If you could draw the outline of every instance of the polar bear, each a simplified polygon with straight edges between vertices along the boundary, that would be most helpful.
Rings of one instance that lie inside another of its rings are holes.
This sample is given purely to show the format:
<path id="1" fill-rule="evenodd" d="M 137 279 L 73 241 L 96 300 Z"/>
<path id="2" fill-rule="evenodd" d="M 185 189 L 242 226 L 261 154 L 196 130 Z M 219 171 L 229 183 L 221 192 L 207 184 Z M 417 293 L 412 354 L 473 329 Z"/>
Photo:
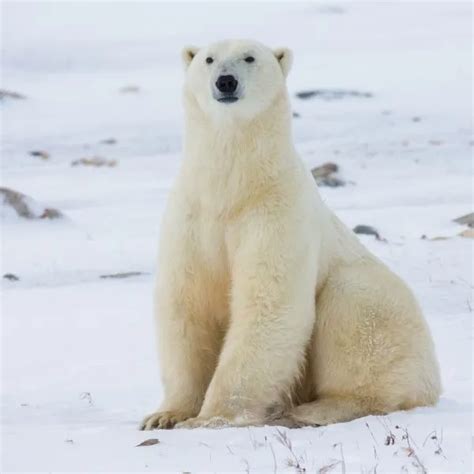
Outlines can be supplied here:
<path id="1" fill-rule="evenodd" d="M 347 421 L 370 414 L 378 414 L 436 404 L 440 393 L 440 376 L 430 332 L 414 296 L 403 281 L 372 255 L 321 200 L 315 183 L 296 152 L 292 141 L 290 104 L 285 80 L 292 64 L 292 53 L 286 48 L 272 50 L 254 41 L 232 40 L 183 51 L 186 74 L 184 89 L 185 121 L 184 162 L 170 196 L 161 227 L 159 273 L 156 289 L 156 317 L 164 399 L 158 411 L 144 419 L 142 429 L 185 427 L 210 427 L 279 424 L 288 426 L 321 425 Z"/>

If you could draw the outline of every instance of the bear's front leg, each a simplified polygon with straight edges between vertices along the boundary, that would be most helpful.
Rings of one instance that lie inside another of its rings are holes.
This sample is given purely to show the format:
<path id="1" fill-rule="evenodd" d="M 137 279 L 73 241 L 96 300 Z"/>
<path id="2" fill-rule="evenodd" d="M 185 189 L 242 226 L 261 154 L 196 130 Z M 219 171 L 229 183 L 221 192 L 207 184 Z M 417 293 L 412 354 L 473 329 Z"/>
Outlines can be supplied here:
<path id="1" fill-rule="evenodd" d="M 176 425 L 182 428 L 236 426 L 262 424 L 270 412 L 280 408 L 289 401 L 291 389 L 300 372 L 307 344 L 311 335 L 315 314 L 315 296 L 317 265 L 317 246 L 306 240 L 307 229 L 289 228 L 292 223 L 287 221 L 284 225 L 271 225 L 267 222 L 247 226 L 248 234 L 241 237 L 232 259 L 232 285 L 231 322 L 217 368 L 206 394 L 203 405 L 198 417 Z"/>
<path id="2" fill-rule="evenodd" d="M 222 331 L 212 317 L 212 310 L 209 306 L 209 297 L 210 289 L 207 283 L 206 269 L 199 257 L 199 250 L 196 246 L 195 226 L 190 222 L 180 222 L 179 232 L 170 232 L 170 239 L 165 233 L 160 248 L 161 258 L 156 296 L 156 304 L 155 313 L 157 325 L 159 353 L 164 399 L 158 410 L 145 418 L 141 425 L 141 429 L 148 430 L 156 428 L 172 428 L 175 424 L 196 416 L 200 410 L 209 384 L 216 366 L 219 352 L 222 342 Z M 165 222 L 165 230 L 172 227 L 173 222 Z"/>
<path id="3" fill-rule="evenodd" d="M 181 292 L 175 287 L 160 291 L 159 298 L 160 302 L 157 306 L 158 336 L 162 382 L 164 390 L 164 399 L 158 411 L 150 415 L 143 420 L 141 428 L 147 430 L 155 428 L 171 428 L 177 423 L 196 416 L 200 411 L 206 391 L 216 366 L 220 343 L 219 332 L 208 318 L 204 308 L 198 303 L 202 300 L 193 298 L 194 291 L 199 291 L 193 282 L 193 289 L 187 284 Z"/>

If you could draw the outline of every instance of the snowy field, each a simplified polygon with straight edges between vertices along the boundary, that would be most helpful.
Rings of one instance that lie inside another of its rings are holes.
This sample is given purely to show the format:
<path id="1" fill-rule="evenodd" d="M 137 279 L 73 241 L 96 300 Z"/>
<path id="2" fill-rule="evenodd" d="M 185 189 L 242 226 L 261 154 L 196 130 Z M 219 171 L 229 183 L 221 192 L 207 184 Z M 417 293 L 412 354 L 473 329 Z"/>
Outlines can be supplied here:
<path id="1" fill-rule="evenodd" d="M 472 240 L 458 235 L 467 228 L 451 220 L 472 211 L 472 5 L 450 1 L 431 3 L 290 3 L 178 4 L 126 2 L 3 3 L 2 87 L 26 97 L 0 99 L 2 118 L 2 185 L 32 197 L 41 214 L 44 206 L 60 210 L 63 219 L 24 219 L 2 205 L 2 274 L 13 274 L 19 280 L 3 278 L 1 310 L 2 394 L 0 471 L 95 472 L 209 471 L 278 472 L 472 472 Z M 323 197 L 349 227 L 362 223 L 375 227 L 386 241 L 360 235 L 366 245 L 409 283 L 417 295 L 431 326 L 441 366 L 444 390 L 439 406 L 324 427 L 293 430 L 270 428 L 140 432 L 137 428 L 142 417 L 157 408 L 161 395 L 153 332 L 151 298 L 160 216 L 181 160 L 182 116 L 180 97 L 182 74 L 179 51 L 186 44 L 202 44 L 229 37 L 248 37 L 295 50 L 295 64 L 288 80 L 294 112 L 294 134 L 297 147 L 309 168 L 330 161 L 337 163 L 348 185 L 336 188 L 320 187 Z M 304 100 L 294 94 L 311 89 L 338 89 L 368 94 L 329 100 L 317 96 Z M 97 157 L 116 161 L 109 166 L 70 165 L 77 160 Z M 158 444 L 136 447 L 149 438 L 159 439 Z M 136 271 L 124 279 L 102 277 Z M 50 157 L 30 156 L 31 151 L 45 151 Z"/>

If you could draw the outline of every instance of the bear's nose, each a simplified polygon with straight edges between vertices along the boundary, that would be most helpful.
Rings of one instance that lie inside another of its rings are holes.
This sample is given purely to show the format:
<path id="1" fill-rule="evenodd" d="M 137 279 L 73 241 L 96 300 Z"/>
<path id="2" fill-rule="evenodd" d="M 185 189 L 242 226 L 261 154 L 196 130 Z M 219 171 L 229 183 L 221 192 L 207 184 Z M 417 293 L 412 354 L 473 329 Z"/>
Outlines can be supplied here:
<path id="1" fill-rule="evenodd" d="M 219 91 L 223 93 L 231 93 L 235 92 L 236 88 L 237 88 L 238 82 L 233 75 L 223 75 L 219 76 L 216 82 L 216 86 Z"/>

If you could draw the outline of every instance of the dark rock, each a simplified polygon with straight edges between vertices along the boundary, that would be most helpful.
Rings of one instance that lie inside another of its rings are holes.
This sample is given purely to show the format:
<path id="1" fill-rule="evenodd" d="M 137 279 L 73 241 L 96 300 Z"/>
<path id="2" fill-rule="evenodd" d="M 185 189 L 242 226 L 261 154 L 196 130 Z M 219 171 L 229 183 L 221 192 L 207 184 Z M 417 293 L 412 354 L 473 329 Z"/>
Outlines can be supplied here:
<path id="1" fill-rule="evenodd" d="M 453 220 L 455 222 L 462 225 L 467 225 L 472 228 L 474 227 L 474 213 L 470 213 L 465 215 L 464 215 Z"/>
<path id="2" fill-rule="evenodd" d="M 358 225 L 353 228 L 353 232 L 357 234 L 368 235 L 373 235 L 375 236 L 377 240 L 383 240 L 380 235 L 378 231 L 373 227 L 366 225 Z"/>
<path id="3" fill-rule="evenodd" d="M 20 279 L 19 277 L 14 274 L 10 273 L 7 273 L 3 275 L 3 278 L 8 280 L 11 281 L 19 281 Z"/>
<path id="4" fill-rule="evenodd" d="M 50 158 L 50 154 L 48 152 L 41 150 L 32 150 L 34 151 L 30 151 L 29 153 L 31 156 L 38 157 L 44 160 L 46 160 Z"/>
<path id="5" fill-rule="evenodd" d="M 28 219 L 33 219 L 38 217 L 35 213 L 31 208 L 31 203 L 28 202 L 28 197 L 25 195 L 16 191 L 6 188 L 0 188 L 0 194 L 3 198 L 3 204 L 12 208 L 15 210 L 18 216 Z"/>
<path id="6" fill-rule="evenodd" d="M 27 97 L 17 92 L 3 89 L 0 89 L 0 100 L 2 100 L 6 98 L 11 99 L 23 100 Z"/>
<path id="7" fill-rule="evenodd" d="M 315 89 L 313 90 L 301 91 L 296 93 L 296 97 L 301 99 L 318 98 L 322 100 L 331 101 L 343 99 L 348 98 L 369 98 L 373 97 L 373 94 L 369 92 L 358 91 L 354 90 L 334 89 Z"/>
<path id="8" fill-rule="evenodd" d="M 299 118 L 302 116 L 297 112 L 293 112 L 292 114 L 293 118 Z"/>
<path id="9" fill-rule="evenodd" d="M 3 199 L 2 206 L 13 209 L 19 217 L 27 219 L 54 219 L 64 217 L 60 211 L 52 208 L 46 208 L 35 201 L 30 197 L 23 194 L 17 191 L 2 187 L 0 190 L 0 199 Z"/>

